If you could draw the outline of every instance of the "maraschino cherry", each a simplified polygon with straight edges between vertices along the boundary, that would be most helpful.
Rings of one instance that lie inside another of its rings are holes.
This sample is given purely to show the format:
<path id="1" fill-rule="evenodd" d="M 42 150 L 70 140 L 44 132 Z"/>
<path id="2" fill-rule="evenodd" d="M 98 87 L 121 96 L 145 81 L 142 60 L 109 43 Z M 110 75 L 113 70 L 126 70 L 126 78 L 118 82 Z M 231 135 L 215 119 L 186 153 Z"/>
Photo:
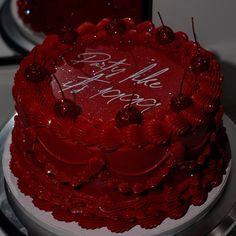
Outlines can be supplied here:
<path id="1" fill-rule="evenodd" d="M 143 115 L 135 106 L 131 106 L 132 101 L 134 97 L 135 92 L 137 88 L 137 82 L 135 85 L 135 88 L 130 101 L 127 107 L 123 108 L 124 109 L 119 110 L 115 117 L 116 125 L 118 128 L 122 128 L 131 124 L 141 124 L 143 121 Z"/>
<path id="2" fill-rule="evenodd" d="M 194 23 L 194 19 L 192 16 L 192 28 L 193 30 L 194 40 L 197 46 L 197 50 L 196 55 L 192 58 L 190 67 L 191 71 L 195 74 L 199 74 L 200 73 L 208 70 L 209 68 L 209 58 L 203 55 L 202 54 L 200 51 L 200 47 L 198 42 L 197 39 L 195 29 Z"/>
<path id="3" fill-rule="evenodd" d="M 173 97 L 172 96 L 171 103 L 171 107 L 172 111 L 176 112 L 177 113 L 178 113 L 183 110 L 187 108 L 192 105 L 193 102 L 191 98 L 187 96 L 182 93 L 179 93 L 179 94 Z"/>
<path id="4" fill-rule="evenodd" d="M 207 71 L 209 68 L 209 59 L 205 57 L 200 54 L 198 54 L 192 58 L 191 65 L 191 70 L 194 74 L 198 74 L 202 72 Z"/>
<path id="5" fill-rule="evenodd" d="M 61 86 L 58 80 L 54 74 L 53 76 L 59 87 L 62 94 L 62 98 L 56 100 L 55 104 L 54 105 L 54 110 L 57 116 L 61 118 L 69 119 L 74 120 L 80 115 L 81 115 L 82 111 L 81 107 L 75 104 L 75 102 L 69 99 L 65 98 L 65 96 Z"/>
<path id="6" fill-rule="evenodd" d="M 178 113 L 183 110 L 187 108 L 193 104 L 193 103 L 192 99 L 188 96 L 184 94 L 183 95 L 182 89 L 183 91 L 183 86 L 186 75 L 186 70 L 185 70 L 181 83 L 180 89 L 179 93 L 171 98 L 170 106 L 172 111 Z"/>
<path id="7" fill-rule="evenodd" d="M 24 76 L 27 81 L 38 83 L 41 82 L 47 78 L 48 78 L 49 74 L 48 70 L 42 65 L 36 63 L 37 48 L 36 46 L 34 53 L 33 63 L 26 67 L 24 72 Z"/>
<path id="8" fill-rule="evenodd" d="M 162 24 L 162 26 L 157 29 L 156 34 L 156 38 L 159 43 L 163 45 L 172 43 L 174 41 L 175 37 L 175 35 L 172 29 L 164 24 L 163 20 L 159 11 L 158 14 Z"/>

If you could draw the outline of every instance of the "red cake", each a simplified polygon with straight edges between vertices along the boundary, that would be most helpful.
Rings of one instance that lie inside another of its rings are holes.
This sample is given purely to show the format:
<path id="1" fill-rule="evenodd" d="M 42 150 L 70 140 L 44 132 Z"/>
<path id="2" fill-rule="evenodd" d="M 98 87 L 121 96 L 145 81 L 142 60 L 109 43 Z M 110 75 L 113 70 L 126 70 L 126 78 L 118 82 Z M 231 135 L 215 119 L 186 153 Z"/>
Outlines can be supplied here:
<path id="1" fill-rule="evenodd" d="M 104 17 L 110 17 L 114 15 L 121 18 L 129 16 L 133 18 L 137 21 L 141 21 L 142 18 L 145 17 L 143 14 L 144 7 L 149 0 L 85 0 L 49 0 L 13 0 L 16 2 L 18 9 L 18 13 L 23 22 L 36 32 L 43 32 L 46 34 L 56 33 L 60 33 L 65 28 L 77 26 L 81 23 L 86 21 L 90 21 L 96 23 Z"/>
<path id="2" fill-rule="evenodd" d="M 168 27 L 164 25 L 156 27 L 149 21 L 137 25 L 129 18 L 119 19 L 104 19 L 96 25 L 87 22 L 81 25 L 74 31 L 70 31 L 63 37 L 52 35 L 47 37 L 43 43 L 35 48 L 22 62 L 16 75 L 13 90 L 17 114 L 12 135 L 11 153 L 12 157 L 10 166 L 13 173 L 18 179 L 18 185 L 21 191 L 32 198 L 34 205 L 40 209 L 51 212 L 56 219 L 67 222 L 76 221 L 83 228 L 92 229 L 106 227 L 113 232 L 124 232 L 139 224 L 143 228 L 152 228 L 158 226 L 165 218 L 178 219 L 184 216 L 191 205 L 198 206 L 205 202 L 210 191 L 220 184 L 230 158 L 226 153 L 227 139 L 222 122 L 223 109 L 220 103 L 222 76 L 219 65 L 212 53 L 202 48 L 197 41 L 190 41 L 184 32 L 174 32 Z"/>

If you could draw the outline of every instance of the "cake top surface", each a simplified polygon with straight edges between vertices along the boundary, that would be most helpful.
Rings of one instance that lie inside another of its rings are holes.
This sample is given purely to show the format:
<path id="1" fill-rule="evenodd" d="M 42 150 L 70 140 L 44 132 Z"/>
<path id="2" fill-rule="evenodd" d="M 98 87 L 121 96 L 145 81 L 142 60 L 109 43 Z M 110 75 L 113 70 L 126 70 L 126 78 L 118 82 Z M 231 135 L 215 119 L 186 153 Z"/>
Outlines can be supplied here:
<path id="1" fill-rule="evenodd" d="M 146 22 L 142 23 L 136 27 L 133 21 L 129 17 L 122 20 L 116 20 L 104 19 L 97 26 L 87 22 L 78 27 L 76 31 L 67 31 L 61 40 L 51 35 L 38 50 L 37 47 L 31 55 L 33 58 L 33 64 L 37 64 L 38 57 L 42 56 L 40 50 L 46 51 L 49 48 L 48 55 L 44 55 L 43 64 L 47 67 L 54 66 L 53 76 L 51 76 L 50 89 L 52 89 L 54 97 L 58 99 L 63 98 L 69 99 L 82 108 L 83 114 L 92 119 L 100 119 L 105 120 L 114 118 L 120 109 L 134 106 L 142 113 L 152 114 L 157 112 L 159 108 L 168 107 L 172 98 L 182 92 L 183 80 L 187 85 L 186 72 L 189 68 L 191 56 L 192 52 L 188 52 L 181 44 L 188 42 L 187 35 L 179 33 L 175 35 L 169 27 L 163 26 L 156 30 L 152 22 Z M 196 46 L 190 45 L 193 51 L 196 50 Z M 56 65 L 57 58 L 60 58 L 60 64 Z M 163 34 L 166 38 L 165 34 L 167 34 L 167 38 L 163 40 Z"/>
<path id="2" fill-rule="evenodd" d="M 100 118 L 105 120 L 114 118 L 119 110 L 130 105 L 134 105 L 143 113 L 155 113 L 162 104 L 167 105 L 170 101 L 171 97 L 178 92 L 183 75 L 184 68 L 182 67 L 162 53 L 155 50 L 147 46 L 139 45 L 135 45 L 122 51 L 115 47 L 112 45 L 99 45 L 93 48 L 89 47 L 83 48 L 81 53 L 76 53 L 70 58 L 66 58 L 64 65 L 57 68 L 56 76 L 62 86 L 65 96 L 71 99 L 75 99 L 77 104 L 81 106 L 84 114 L 88 114 L 92 118 Z M 55 97 L 60 98 L 61 92 L 59 87 L 55 80 L 52 83 L 53 90 Z"/>
<path id="3" fill-rule="evenodd" d="M 111 19 L 105 18 L 96 25 L 86 21 L 75 30 L 69 30 L 60 36 L 54 35 L 48 36 L 42 44 L 38 46 L 22 61 L 20 69 L 17 73 L 13 90 L 13 94 L 17 104 L 21 104 L 17 111 L 26 112 L 31 118 L 29 122 L 38 127 L 46 127 L 49 132 L 58 133 L 59 137 L 67 135 L 67 139 L 73 139 L 73 133 L 66 132 L 73 130 L 72 125 L 79 133 L 78 129 L 90 126 L 96 136 L 103 130 L 113 128 L 113 133 L 120 132 L 116 129 L 132 125 L 140 125 L 139 129 L 152 125 L 147 130 L 153 132 L 150 143 L 165 143 L 172 132 L 179 135 L 191 128 L 204 124 L 218 105 L 221 94 L 221 88 L 222 76 L 220 72 L 219 65 L 212 54 L 204 49 L 196 42 L 190 41 L 184 32 L 174 32 L 168 27 L 164 25 L 156 27 L 149 20 L 136 25 L 131 18 L 117 19 Z M 167 127 L 160 135 L 154 132 L 160 127 Z M 87 143 L 88 133 L 85 144 L 91 144 L 90 139 Z"/>

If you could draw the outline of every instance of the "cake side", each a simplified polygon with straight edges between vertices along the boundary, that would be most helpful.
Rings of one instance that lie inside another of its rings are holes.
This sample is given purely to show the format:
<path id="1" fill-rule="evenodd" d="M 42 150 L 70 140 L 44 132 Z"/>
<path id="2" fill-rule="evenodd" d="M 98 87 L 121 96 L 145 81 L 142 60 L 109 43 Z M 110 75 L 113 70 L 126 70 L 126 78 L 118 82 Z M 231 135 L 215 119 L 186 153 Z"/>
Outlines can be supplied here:
<path id="1" fill-rule="evenodd" d="M 131 19 L 123 19 L 116 29 L 112 20 L 104 19 L 96 26 L 91 23 L 85 23 L 73 31 L 68 32 L 64 37 L 52 36 L 47 37 L 43 44 L 34 49 L 22 62 L 19 70 L 16 75 L 13 93 L 18 114 L 13 132 L 11 169 L 19 179 L 19 188 L 26 194 L 31 196 L 35 205 L 42 209 L 53 212 L 55 218 L 66 221 L 76 220 L 84 228 L 98 228 L 104 226 L 115 232 L 122 232 L 138 224 L 145 228 L 155 227 L 168 217 L 176 219 L 184 215 L 191 204 L 200 205 L 206 200 L 208 192 L 220 183 L 229 159 L 226 153 L 227 140 L 222 123 L 223 110 L 220 104 L 222 76 L 219 65 L 212 54 L 188 39 L 184 33 L 178 32 L 173 35 L 173 39 L 166 44 L 158 37 L 161 27 L 156 28 L 151 22 L 145 22 L 136 26 Z M 200 56 L 208 61 L 207 67 L 202 68 L 196 65 L 196 57 Z M 69 70 L 79 85 L 68 88 L 72 80 Z M 124 111 L 128 113 L 129 119 L 124 119 Z M 112 83 L 107 87 L 103 87 L 107 82 Z M 104 55 L 110 59 L 105 61 Z M 89 85 L 84 88 L 80 85 Z"/>

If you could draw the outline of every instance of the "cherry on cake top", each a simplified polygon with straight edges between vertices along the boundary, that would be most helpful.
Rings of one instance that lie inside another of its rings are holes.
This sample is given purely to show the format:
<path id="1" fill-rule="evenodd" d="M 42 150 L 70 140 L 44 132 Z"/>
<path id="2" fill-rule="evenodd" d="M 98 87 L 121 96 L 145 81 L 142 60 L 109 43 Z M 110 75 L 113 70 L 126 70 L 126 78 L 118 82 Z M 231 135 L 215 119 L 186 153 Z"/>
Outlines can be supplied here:
<path id="1" fill-rule="evenodd" d="M 158 28 L 158 29 L 156 33 L 156 38 L 160 44 L 169 44 L 175 40 L 175 35 L 172 29 L 164 24 L 164 22 L 161 15 L 159 11 L 158 12 L 158 13 L 160 20 L 162 24 L 162 26 Z"/>
<path id="2" fill-rule="evenodd" d="M 88 21 L 95 23 L 99 22 L 102 18 L 107 17 L 111 17 L 116 16 L 116 18 L 122 18 L 128 16 L 134 18 L 138 22 L 140 22 L 142 18 L 143 4 L 143 0 L 89 0 L 85 1 L 79 0 L 69 0 L 71 1 L 63 0 L 17 0 L 18 10 L 19 15 L 25 24 L 29 25 L 34 31 L 39 32 L 43 32 L 46 34 L 56 33 L 60 33 L 65 28 L 71 28 L 75 27 L 83 22 Z"/>
<path id="3" fill-rule="evenodd" d="M 172 41 L 167 43 L 157 40 L 157 33 L 162 26 L 156 27 L 151 22 L 147 21 L 136 25 L 132 19 L 128 18 L 117 20 L 105 18 L 96 25 L 87 22 L 81 25 L 75 30 L 67 31 L 69 40 L 65 40 L 65 37 L 49 36 L 40 48 L 38 56 L 42 58 L 41 66 L 43 65 L 55 75 L 61 85 L 65 97 L 62 97 L 62 92 L 55 80 L 51 79 L 46 88 L 50 90 L 60 106 L 52 106 L 62 108 L 68 105 L 63 103 L 69 100 L 74 102 L 74 105 L 80 107 L 84 114 L 92 119 L 96 118 L 104 120 L 111 120 L 118 116 L 123 117 L 132 110 L 131 118 L 134 113 L 133 106 L 138 112 L 133 119 L 127 118 L 133 120 L 131 123 L 142 124 L 143 117 L 136 117 L 139 112 L 145 115 L 150 115 L 158 113 L 162 109 L 178 113 L 195 104 L 192 97 L 197 90 L 200 81 L 193 69 L 192 61 L 195 55 L 196 47 L 196 43 L 189 41 L 186 35 L 180 32 L 174 33 L 174 37 Z M 213 56 L 198 45 L 197 51 L 209 58 Z M 35 61 L 35 52 L 31 57 L 31 62 L 36 68 Z M 133 85 L 135 82 L 138 86 L 137 90 L 133 95 Z M 210 103 L 209 109 L 215 109 Z M 28 65 L 24 71 L 28 71 L 29 67 Z M 211 67 L 205 69 L 204 74 Z M 183 74 L 186 77 L 183 82 Z M 54 109 L 58 115 L 58 109 Z M 63 118 L 64 114 L 58 116 Z M 129 110 L 129 105 L 133 105 Z M 120 111 L 125 112 L 120 115 Z M 73 120 L 77 117 L 73 115 Z M 201 71 L 197 73 L 201 75 Z M 80 115 L 79 111 L 76 115 Z"/>

